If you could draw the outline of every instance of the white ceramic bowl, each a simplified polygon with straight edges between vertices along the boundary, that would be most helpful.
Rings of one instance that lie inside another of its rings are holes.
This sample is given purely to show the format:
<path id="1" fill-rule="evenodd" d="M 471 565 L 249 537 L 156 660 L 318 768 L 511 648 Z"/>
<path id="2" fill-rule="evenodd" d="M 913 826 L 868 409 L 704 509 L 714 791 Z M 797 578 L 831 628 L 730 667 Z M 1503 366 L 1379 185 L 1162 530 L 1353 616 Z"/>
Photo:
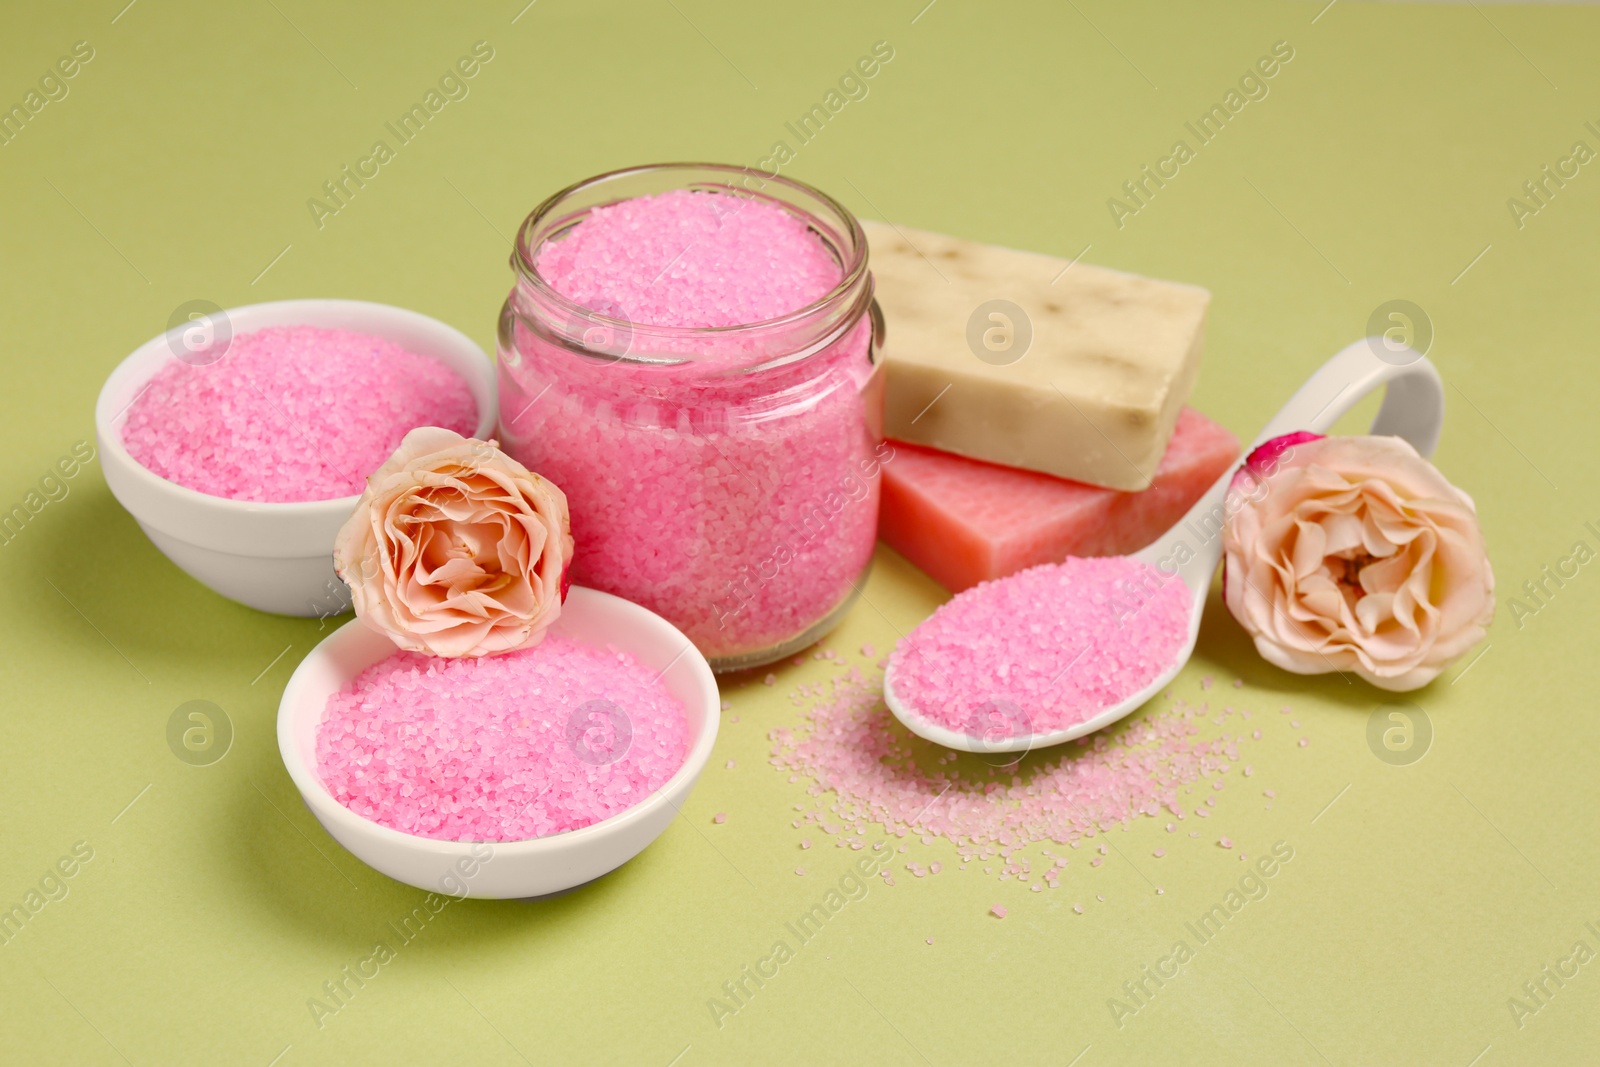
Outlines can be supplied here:
<path id="1" fill-rule="evenodd" d="M 328 697 L 351 682 L 360 671 L 396 651 L 392 641 L 356 620 L 346 624 L 316 646 L 295 670 L 283 694 L 278 715 L 278 738 L 283 761 L 311 812 L 334 839 L 363 862 L 394 879 L 433 892 L 489 898 L 522 898 L 546 895 L 579 886 L 622 865 L 649 845 L 675 817 L 709 759 L 721 717 L 717 683 L 704 657 L 678 629 L 645 608 L 609 594 L 574 585 L 551 632 L 594 645 L 611 644 L 634 655 L 640 663 L 662 673 L 662 682 L 685 707 L 689 740 L 686 761 L 661 789 L 623 812 L 582 829 L 531 840 L 489 843 L 457 842 L 420 837 L 382 826 L 349 810 L 332 796 L 317 772 L 315 742 Z"/>
<path id="2" fill-rule="evenodd" d="M 299 503 L 262 503 L 233 500 L 201 493 L 160 477 L 134 460 L 121 440 L 126 411 L 152 376 L 184 347 L 179 326 L 141 345 L 110 374 L 99 395 L 95 410 L 97 447 L 107 485 L 156 546 L 184 571 L 222 595 L 266 612 L 314 617 L 348 610 L 349 597 L 332 566 L 335 534 L 355 508 L 358 496 Z M 437 358 L 467 380 L 479 409 L 476 437 L 492 437 L 497 414 L 494 369 L 485 352 L 462 332 L 417 312 L 385 305 L 354 300 L 304 299 L 243 306 L 222 312 L 234 336 L 271 326 L 300 325 L 344 329 L 382 337 L 416 353 Z"/>

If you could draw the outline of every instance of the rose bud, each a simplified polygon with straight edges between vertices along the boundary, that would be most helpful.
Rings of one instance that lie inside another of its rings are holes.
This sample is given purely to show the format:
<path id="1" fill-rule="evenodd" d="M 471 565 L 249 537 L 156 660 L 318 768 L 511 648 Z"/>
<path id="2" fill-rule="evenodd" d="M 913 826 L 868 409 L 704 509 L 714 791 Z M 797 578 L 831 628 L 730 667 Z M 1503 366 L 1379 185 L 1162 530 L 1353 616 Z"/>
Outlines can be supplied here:
<path id="1" fill-rule="evenodd" d="M 394 454 L 371 477 L 354 513 L 340 531 L 335 544 L 335 568 L 352 590 L 356 614 L 365 624 L 389 636 L 402 649 L 445 657 L 477 657 L 535 645 L 559 614 L 567 586 L 566 574 L 573 552 L 567 501 L 561 490 L 499 450 L 495 443 L 469 439 L 444 428 L 422 427 L 409 431 Z"/>
<path id="2" fill-rule="evenodd" d="M 1268 662 L 1298 674 L 1350 672 L 1385 690 L 1404 691 L 1423 686 L 1482 639 L 1494 613 L 1493 577 L 1472 500 L 1401 438 L 1382 436 L 1324 437 L 1304 434 L 1269 441 L 1253 452 L 1234 484 L 1237 507 L 1224 525 L 1224 593 L 1226 604 Z"/>

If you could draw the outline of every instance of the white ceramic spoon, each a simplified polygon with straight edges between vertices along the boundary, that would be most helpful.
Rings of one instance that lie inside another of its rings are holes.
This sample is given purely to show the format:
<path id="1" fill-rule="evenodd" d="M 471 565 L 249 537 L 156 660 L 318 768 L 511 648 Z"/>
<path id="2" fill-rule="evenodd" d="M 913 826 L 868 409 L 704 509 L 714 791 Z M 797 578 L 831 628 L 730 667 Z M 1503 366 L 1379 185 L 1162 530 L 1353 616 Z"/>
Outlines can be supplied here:
<path id="1" fill-rule="evenodd" d="M 1398 348 L 1382 337 L 1372 337 L 1347 346 L 1318 369 L 1268 423 L 1245 453 L 1268 440 L 1301 430 L 1322 434 L 1361 399 L 1379 386 L 1388 386 L 1370 433 L 1403 437 L 1425 456 L 1433 454 L 1442 426 L 1444 396 L 1439 374 L 1423 355 L 1409 348 Z M 1192 655 L 1212 577 L 1222 553 L 1221 525 L 1227 513 L 1226 493 L 1240 462 L 1215 482 L 1175 527 L 1132 557 L 1172 575 L 1175 561 L 1187 547 L 1189 558 L 1175 569 L 1190 593 L 1191 605 L 1187 641 L 1162 674 L 1126 699 L 1077 724 L 1051 732 L 999 736 L 999 731 L 967 733 L 928 721 L 912 709 L 897 686 L 892 664 L 883 681 L 887 707 L 911 732 L 948 748 L 975 753 L 1020 753 L 1065 742 L 1106 727 L 1133 712 L 1169 683 Z M 975 661 L 964 668 L 978 673 L 988 668 Z"/>

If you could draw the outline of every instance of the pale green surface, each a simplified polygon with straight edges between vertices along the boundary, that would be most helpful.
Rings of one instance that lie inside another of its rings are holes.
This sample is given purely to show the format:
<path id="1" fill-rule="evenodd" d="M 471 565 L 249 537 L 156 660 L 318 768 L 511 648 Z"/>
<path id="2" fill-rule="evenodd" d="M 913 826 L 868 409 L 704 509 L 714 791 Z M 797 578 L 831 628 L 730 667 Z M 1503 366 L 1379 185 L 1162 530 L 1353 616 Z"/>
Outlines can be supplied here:
<path id="1" fill-rule="evenodd" d="M 819 662 L 728 686 L 735 709 L 683 821 L 615 876 L 555 902 L 455 904 L 320 1031 L 305 1002 L 420 898 L 343 853 L 305 812 L 279 761 L 273 728 L 278 692 L 320 633 L 317 622 L 268 617 L 221 600 L 166 563 L 109 495 L 95 466 L 1 551 L 6 825 L 0 901 L 14 901 L 81 838 L 96 856 L 0 955 L 0 1058 L 15 1063 L 504 1063 L 531 1062 L 931 1062 L 1106 1063 L 1550 1063 L 1594 1061 L 1600 965 L 1592 963 L 1519 1031 L 1505 1001 L 1600 921 L 1592 670 L 1598 579 L 1586 568 L 1519 630 L 1503 600 L 1488 653 L 1415 697 L 1436 724 L 1434 751 L 1407 769 L 1381 764 L 1364 742 L 1375 690 L 1269 670 L 1215 602 L 1195 661 L 1174 687 L 1262 710 L 1252 783 L 1279 792 L 1274 809 L 1236 779 L 1197 841 L 1145 819 L 1116 841 L 1166 894 L 1122 863 L 1071 866 L 1062 890 L 1038 894 L 955 866 L 949 848 L 912 849 L 948 868 L 854 903 L 720 1031 L 705 1008 L 720 983 L 757 958 L 847 861 L 831 844 L 802 856 L 789 821 L 806 788 L 766 765 L 768 728 L 799 721 L 784 693 L 828 674 Z M 1451 403 L 1438 465 L 1477 499 L 1504 597 L 1566 553 L 1600 511 L 1594 454 L 1597 195 L 1592 164 L 1519 232 L 1504 201 L 1599 121 L 1598 12 L 1581 6 L 1336 4 L 1311 25 L 1321 4 L 1037 4 L 1027 14 L 949 0 L 850 4 L 776 12 L 703 0 L 597 6 L 550 0 L 452 13 L 449 5 L 411 5 L 378 16 L 287 0 L 212 15 L 154 0 L 40 13 L 14 6 L 0 36 L 0 100 L 10 102 L 79 38 L 98 54 L 0 157 L 5 253 L 0 278 L 8 374 L 0 503 L 10 507 L 91 427 L 92 402 L 104 374 L 184 303 L 343 295 L 410 306 L 463 328 L 487 347 L 508 280 L 506 234 L 549 191 L 603 169 L 670 158 L 752 162 L 877 39 L 891 41 L 896 58 L 790 167 L 862 214 L 1057 254 L 1210 286 L 1216 295 L 1197 405 L 1246 436 L 1383 301 L 1404 296 L 1430 312 Z M 1119 1032 L 1104 1003 L 1238 877 L 1242 865 L 1211 841 L 1218 832 L 1255 854 L 1282 838 L 1298 855 L 1228 930 Z M 1280 38 L 1297 56 L 1232 125 L 1120 232 L 1104 202 Z M 304 203 L 480 38 L 496 58 L 320 233 Z M 938 589 L 886 553 L 860 606 L 828 645 L 850 654 L 913 624 L 939 600 Z M 180 764 L 163 740 L 168 714 L 196 697 L 222 704 L 237 726 L 234 751 L 209 769 Z"/>

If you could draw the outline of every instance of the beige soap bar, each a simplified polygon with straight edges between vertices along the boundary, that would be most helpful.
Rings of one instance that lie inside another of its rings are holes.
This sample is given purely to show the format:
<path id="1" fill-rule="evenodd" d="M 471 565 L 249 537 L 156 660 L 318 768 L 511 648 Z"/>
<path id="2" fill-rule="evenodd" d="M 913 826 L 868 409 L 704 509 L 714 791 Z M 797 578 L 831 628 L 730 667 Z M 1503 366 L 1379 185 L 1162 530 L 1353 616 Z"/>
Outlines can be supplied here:
<path id="1" fill-rule="evenodd" d="M 1151 279 L 1076 262 L 875 222 L 866 222 L 871 266 L 887 328 L 884 349 L 887 362 L 886 431 L 888 436 L 965 456 L 1122 490 L 1147 488 L 1195 381 L 1210 293 L 1198 287 Z"/>

